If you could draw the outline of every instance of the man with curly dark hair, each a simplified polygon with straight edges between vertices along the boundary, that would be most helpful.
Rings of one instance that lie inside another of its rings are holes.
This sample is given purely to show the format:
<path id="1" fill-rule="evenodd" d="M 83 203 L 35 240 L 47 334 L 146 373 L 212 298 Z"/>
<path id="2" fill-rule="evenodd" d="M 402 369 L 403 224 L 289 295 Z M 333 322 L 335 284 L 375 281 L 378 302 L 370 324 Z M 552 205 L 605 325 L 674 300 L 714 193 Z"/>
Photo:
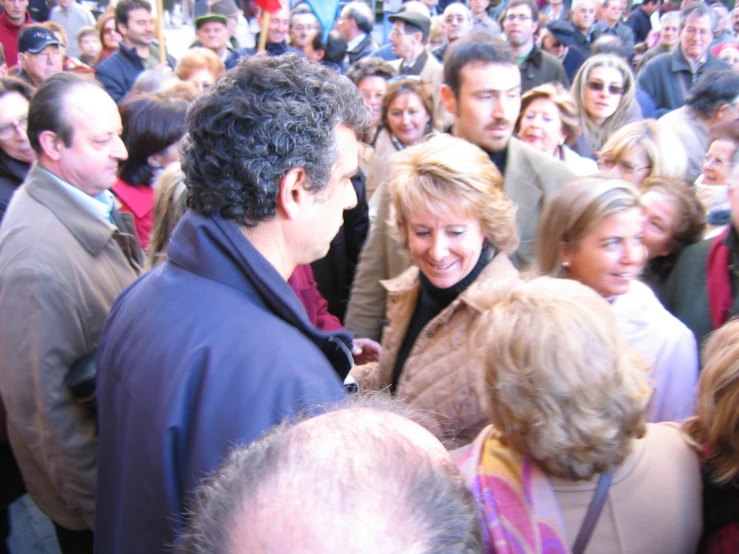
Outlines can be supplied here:
<path id="1" fill-rule="evenodd" d="M 358 202 L 350 180 L 357 170 L 357 134 L 366 127 L 369 113 L 359 93 L 348 79 L 293 54 L 277 58 L 257 57 L 239 65 L 193 103 L 187 117 L 188 136 L 182 162 L 188 188 L 188 211 L 171 235 L 166 262 L 140 279 L 118 299 L 106 323 L 99 350 L 98 385 L 100 439 L 96 518 L 96 550 L 107 553 L 163 551 L 164 545 L 175 543 L 184 526 L 188 501 L 202 478 L 217 467 L 234 444 L 253 442 L 285 417 L 314 410 L 317 405 L 344 396 L 342 382 L 351 367 L 351 336 L 343 331 L 329 333 L 313 328 L 301 303 L 286 282 L 296 267 L 323 257 L 342 223 L 342 213 Z"/>

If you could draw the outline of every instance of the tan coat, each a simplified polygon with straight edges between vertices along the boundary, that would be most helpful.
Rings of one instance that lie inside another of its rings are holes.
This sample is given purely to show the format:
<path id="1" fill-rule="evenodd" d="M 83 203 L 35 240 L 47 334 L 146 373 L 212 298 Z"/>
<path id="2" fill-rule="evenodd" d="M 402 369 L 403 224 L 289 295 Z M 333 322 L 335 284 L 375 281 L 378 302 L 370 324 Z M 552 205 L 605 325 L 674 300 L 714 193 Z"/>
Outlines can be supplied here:
<path id="1" fill-rule="evenodd" d="M 56 523 L 73 530 L 92 529 L 95 503 L 97 432 L 95 420 L 76 400 L 64 384 L 65 377 L 74 363 L 94 351 L 106 316 L 121 291 L 136 279 L 143 259 L 130 214 L 120 214 L 127 233 L 119 233 L 116 227 L 93 213 L 42 169 L 34 164 L 23 184 L 14 195 L 0 229 L 0 388 L 7 408 L 9 438 L 29 493 L 41 510 Z M 126 243 L 134 254 L 132 261 L 125 256 L 116 238 Z"/>
<path id="2" fill-rule="evenodd" d="M 484 392 L 484 369 L 481 349 L 474 347 L 474 335 L 482 313 L 494 305 L 503 293 L 519 280 L 519 274 L 505 254 L 498 253 L 487 265 L 477 279 L 446 308 L 423 328 L 411 350 L 397 385 L 396 396 L 410 404 L 414 408 L 428 412 L 427 425 L 430 431 L 446 443 L 450 449 L 470 443 L 489 420 L 487 396 Z M 379 362 L 356 367 L 351 372 L 363 389 L 383 389 L 391 384 L 396 360 L 418 300 L 420 289 L 419 271 L 413 266 L 395 279 L 382 282 L 388 293 L 387 313 L 389 322 L 384 331 L 382 343 L 383 351 Z"/>

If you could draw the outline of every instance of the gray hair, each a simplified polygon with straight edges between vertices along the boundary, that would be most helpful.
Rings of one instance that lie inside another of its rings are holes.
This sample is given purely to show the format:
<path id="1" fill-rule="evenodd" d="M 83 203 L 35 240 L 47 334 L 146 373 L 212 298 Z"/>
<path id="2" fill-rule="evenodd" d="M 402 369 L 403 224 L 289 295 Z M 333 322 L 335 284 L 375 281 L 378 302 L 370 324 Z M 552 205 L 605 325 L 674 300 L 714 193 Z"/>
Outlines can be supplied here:
<path id="1" fill-rule="evenodd" d="M 367 397 L 358 394 L 327 409 L 327 414 L 277 426 L 261 439 L 246 447 L 236 448 L 200 489 L 188 530 L 178 547 L 178 552 L 199 554 L 226 553 L 258 541 L 264 552 L 298 551 L 289 532 L 271 532 L 289 526 L 301 541 L 301 552 L 314 552 L 310 545 L 320 544 L 320 554 L 340 553 L 409 552 L 428 554 L 474 554 L 483 552 L 478 507 L 450 458 L 427 451 L 399 430 L 405 408 L 380 392 Z M 372 532 L 363 529 L 362 524 L 369 519 L 374 523 Z"/>
<path id="2" fill-rule="evenodd" d="M 596 3 L 595 0 L 573 0 L 572 3 L 571 9 L 573 10 L 580 5 L 586 3 L 586 2 L 591 3 L 595 6 Z"/>
<path id="3" fill-rule="evenodd" d="M 716 21 L 716 17 L 711 8 L 701 1 L 695 1 L 687 4 L 680 9 L 680 29 L 682 29 L 686 26 L 688 19 L 699 18 L 707 16 L 711 19 L 712 32 L 715 30 Z"/>
<path id="4" fill-rule="evenodd" d="M 660 16 L 660 23 L 663 25 L 669 21 L 679 24 L 680 22 L 680 11 L 673 11 L 672 12 L 668 12 Z"/>
<path id="5" fill-rule="evenodd" d="M 372 12 L 369 6 L 361 2 L 351 2 L 346 5 L 342 11 L 342 16 L 352 18 L 361 30 L 366 33 L 371 33 L 373 29 L 374 21 Z"/>
<path id="6" fill-rule="evenodd" d="M 292 169 L 303 168 L 308 178 L 306 190 L 319 195 L 326 187 L 339 154 L 334 131 L 338 125 L 344 125 L 359 134 L 369 125 L 369 110 L 356 87 L 350 80 L 319 64 L 311 63 L 299 56 L 291 54 L 278 57 L 255 57 L 243 62 L 223 76 L 214 88 L 199 97 L 192 105 L 187 116 L 188 136 L 182 163 L 189 189 L 188 206 L 205 217 L 215 214 L 244 226 L 254 226 L 275 216 L 280 180 Z"/>

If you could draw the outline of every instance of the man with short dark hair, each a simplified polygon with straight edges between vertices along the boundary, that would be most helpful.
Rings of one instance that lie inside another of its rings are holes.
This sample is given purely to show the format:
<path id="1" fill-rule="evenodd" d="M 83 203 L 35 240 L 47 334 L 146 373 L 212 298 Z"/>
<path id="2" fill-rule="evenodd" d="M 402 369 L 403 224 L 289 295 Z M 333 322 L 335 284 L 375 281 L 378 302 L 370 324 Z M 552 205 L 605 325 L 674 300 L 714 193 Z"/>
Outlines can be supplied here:
<path id="1" fill-rule="evenodd" d="M 443 104 L 453 117 L 452 134 L 476 145 L 486 151 L 504 178 L 504 191 L 517 207 L 517 226 L 521 242 L 519 248 L 511 257 L 519 268 L 528 268 L 533 262 L 533 244 L 540 211 L 547 198 L 559 185 L 573 178 L 572 172 L 560 161 L 514 138 L 513 133 L 521 103 L 521 76 L 513 52 L 508 44 L 484 31 L 474 33 L 453 43 L 445 59 L 444 70 L 444 84 L 441 91 Z M 346 327 L 357 336 L 379 339 L 386 306 L 386 293 L 380 281 L 395 277 L 410 266 L 410 260 L 400 244 L 392 238 L 387 223 L 390 217 L 390 201 L 388 188 L 383 183 L 374 194 L 379 200 L 375 219 L 360 259 L 346 315 Z"/>
<path id="2" fill-rule="evenodd" d="M 367 399 L 359 397 L 335 407 L 330 405 L 328 412 L 293 424 L 285 423 L 248 447 L 234 450 L 222 465 L 200 489 L 186 538 L 176 551 L 185 554 L 241 554 L 262 552 L 314 554 L 442 553 L 447 554 L 479 554 L 484 550 L 475 499 L 462 481 L 448 453 L 435 437 L 408 417 L 415 415 L 399 402 L 374 396 Z"/>
<path id="3" fill-rule="evenodd" d="M 133 86 L 136 79 L 143 71 L 150 69 L 163 69 L 167 67 L 174 68 L 175 62 L 173 57 L 167 55 L 167 64 L 161 64 L 159 60 L 158 46 L 154 38 L 154 21 L 151 5 L 147 0 L 120 0 L 116 6 L 115 13 L 116 27 L 123 40 L 118 51 L 104 60 L 95 67 L 96 78 L 102 83 L 106 90 L 116 102 L 120 103 Z"/>
<path id="4" fill-rule="evenodd" d="M 712 69 L 724 69 L 729 68 L 728 64 L 712 55 L 709 50 L 713 36 L 711 10 L 704 2 L 692 2 L 682 7 L 680 19 L 680 43 L 672 52 L 659 55 L 650 60 L 639 72 L 637 78 L 637 85 L 650 96 L 657 108 L 658 115 L 661 116 L 670 111 L 681 107 L 684 103 L 685 94 L 703 73 Z"/>
<path id="5" fill-rule="evenodd" d="M 645 42 L 649 33 L 652 29 L 651 17 L 659 8 L 661 4 L 661 0 L 644 0 L 641 4 L 634 7 L 631 12 L 625 24 L 630 28 L 633 34 L 635 43 Z"/>
<path id="6" fill-rule="evenodd" d="M 46 79 L 63 70 L 63 55 L 60 42 L 54 33 L 47 28 L 39 25 L 32 25 L 24 28 L 18 41 L 18 58 L 21 69 L 16 76 L 34 87 L 40 86 Z"/>
<path id="7" fill-rule="evenodd" d="M 355 1 L 349 3 L 342 9 L 338 25 L 339 30 L 347 41 L 347 62 L 350 65 L 361 59 L 367 57 L 378 48 L 378 44 L 372 39 L 371 34 L 374 24 L 374 19 L 371 9 L 365 4 L 361 2 Z"/>
<path id="8" fill-rule="evenodd" d="M 170 238 L 166 262 L 141 278 L 120 297 L 109 316 L 100 344 L 98 383 L 100 438 L 95 550 L 109 554 L 128 552 L 160 552 L 178 539 L 191 495 L 203 477 L 218 466 L 234 444 L 253 442 L 283 419 L 345 395 L 341 384 L 351 368 L 352 337 L 344 331 L 328 332 L 315 328 L 287 281 L 297 267 L 324 257 L 343 222 L 343 213 L 358 202 L 350 180 L 358 170 L 357 134 L 369 124 L 369 109 L 350 80 L 296 55 L 277 57 L 258 56 L 242 62 L 220 79 L 218 86 L 192 104 L 188 113 L 188 139 L 182 163 L 187 182 L 189 209 Z"/>
<path id="9" fill-rule="evenodd" d="M 709 133 L 712 126 L 718 123 L 731 121 L 739 117 L 739 73 L 729 69 L 711 71 L 704 73 L 691 88 L 686 98 L 685 105 L 662 116 L 659 120 L 661 129 L 667 134 L 679 138 L 689 161 L 685 178 L 687 182 L 692 183 L 701 175 L 704 161 L 704 156 L 709 146 Z"/>
<path id="10" fill-rule="evenodd" d="M 595 23 L 592 30 L 593 41 L 604 35 L 612 35 L 618 37 L 623 44 L 626 50 L 626 57 L 630 60 L 633 55 L 635 42 L 633 30 L 621 21 L 623 13 L 623 5 L 622 0 L 604 0 L 603 5 L 603 19 Z"/>
<path id="11" fill-rule="evenodd" d="M 521 92 L 523 93 L 542 84 L 556 82 L 562 84 L 565 88 L 569 88 L 569 81 L 562 63 L 551 55 L 536 46 L 534 40 L 534 35 L 538 28 L 538 20 L 539 12 L 533 0 L 512 0 L 504 12 L 503 19 L 503 28 L 508 41 L 517 59 L 517 63 L 521 73 Z"/>
<path id="12" fill-rule="evenodd" d="M 3 10 L 0 16 L 0 42 L 5 49 L 6 61 L 11 68 L 17 65 L 18 61 L 18 40 L 23 26 L 32 22 L 30 13 L 28 11 L 28 0 L 0 0 Z"/>
<path id="13" fill-rule="evenodd" d="M 14 194 L 0 228 L 0 309 L 4 315 L 0 329 L 0 385 L 7 410 L 9 438 L 29 492 L 36 504 L 54 523 L 62 553 L 92 553 L 95 504 L 97 429 L 95 410 L 95 354 L 104 320 L 119 293 L 136 279 L 142 268 L 143 256 L 130 214 L 119 214 L 109 189 L 116 183 L 118 163 L 128 156 L 120 136 L 122 126 L 117 106 L 95 81 L 65 72 L 48 79 L 33 96 L 29 109 L 27 134 L 38 157 L 22 186 Z"/>

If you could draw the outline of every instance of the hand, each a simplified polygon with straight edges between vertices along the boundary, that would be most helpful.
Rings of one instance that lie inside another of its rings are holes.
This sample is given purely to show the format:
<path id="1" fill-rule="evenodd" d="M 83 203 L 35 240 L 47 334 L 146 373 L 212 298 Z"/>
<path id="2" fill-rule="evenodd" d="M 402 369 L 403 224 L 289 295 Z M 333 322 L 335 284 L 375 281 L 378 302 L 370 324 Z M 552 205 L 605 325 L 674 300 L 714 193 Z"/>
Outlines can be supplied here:
<path id="1" fill-rule="evenodd" d="M 362 338 L 360 339 L 355 339 L 352 350 L 352 354 L 356 365 L 362 365 L 371 362 L 379 361 L 382 352 L 382 348 L 380 344 L 373 340 L 368 338 Z"/>

